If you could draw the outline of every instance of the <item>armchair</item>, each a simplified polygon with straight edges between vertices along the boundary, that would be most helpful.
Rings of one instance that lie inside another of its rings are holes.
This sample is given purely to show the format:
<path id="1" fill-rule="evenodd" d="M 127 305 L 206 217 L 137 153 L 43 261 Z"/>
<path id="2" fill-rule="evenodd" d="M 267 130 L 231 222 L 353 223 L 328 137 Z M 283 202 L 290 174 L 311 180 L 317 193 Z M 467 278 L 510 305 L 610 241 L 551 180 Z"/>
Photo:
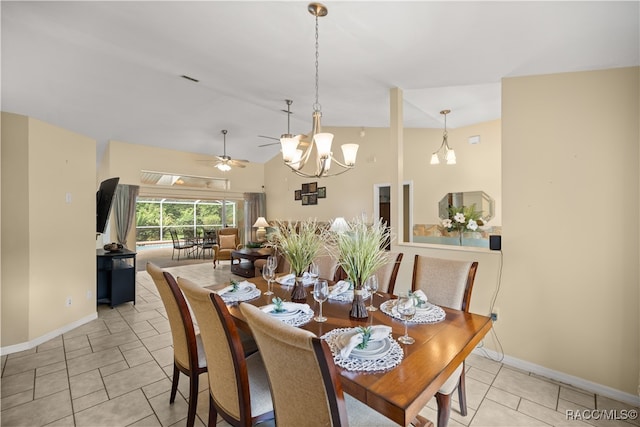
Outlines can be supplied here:
<path id="1" fill-rule="evenodd" d="M 231 260 L 231 252 L 242 248 L 243 246 L 240 241 L 238 228 L 223 228 L 218 230 L 217 235 L 217 240 L 213 247 L 214 254 L 213 259 L 213 265 L 215 269 L 217 261 L 226 260 Z"/>

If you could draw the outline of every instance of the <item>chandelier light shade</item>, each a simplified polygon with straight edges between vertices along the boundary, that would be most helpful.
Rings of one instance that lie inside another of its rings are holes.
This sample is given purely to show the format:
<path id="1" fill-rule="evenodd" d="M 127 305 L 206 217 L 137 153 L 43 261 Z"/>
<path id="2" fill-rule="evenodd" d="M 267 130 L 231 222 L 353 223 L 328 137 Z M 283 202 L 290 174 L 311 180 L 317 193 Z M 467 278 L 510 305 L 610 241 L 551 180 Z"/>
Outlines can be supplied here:
<path id="1" fill-rule="evenodd" d="M 447 165 L 452 165 L 456 164 L 456 160 L 455 151 L 451 149 L 448 143 L 448 135 L 446 121 L 447 114 L 449 114 L 452 110 L 443 110 L 439 113 L 444 115 L 444 126 L 443 139 L 442 143 L 436 152 L 432 153 L 430 164 L 435 165 L 440 164 L 440 159 L 441 157 L 445 160 Z"/>
<path id="2" fill-rule="evenodd" d="M 327 15 L 328 9 L 320 3 L 309 3 L 308 10 L 315 18 L 315 102 L 313 106 L 312 123 L 312 130 L 310 134 L 294 136 L 288 133 L 281 136 L 281 145 L 283 162 L 299 176 L 319 178 L 338 175 L 351 169 L 355 166 L 358 147 L 358 144 L 342 144 L 343 163 L 334 157 L 332 150 L 334 134 L 322 132 L 321 121 L 322 114 L 319 99 L 319 37 L 318 24 L 319 18 Z M 306 172 L 302 170 L 311 157 L 312 151 L 316 151 L 316 172 Z M 337 165 L 341 169 L 329 172 L 333 164 Z M 308 142 L 304 151 L 299 147 L 302 142 Z"/>

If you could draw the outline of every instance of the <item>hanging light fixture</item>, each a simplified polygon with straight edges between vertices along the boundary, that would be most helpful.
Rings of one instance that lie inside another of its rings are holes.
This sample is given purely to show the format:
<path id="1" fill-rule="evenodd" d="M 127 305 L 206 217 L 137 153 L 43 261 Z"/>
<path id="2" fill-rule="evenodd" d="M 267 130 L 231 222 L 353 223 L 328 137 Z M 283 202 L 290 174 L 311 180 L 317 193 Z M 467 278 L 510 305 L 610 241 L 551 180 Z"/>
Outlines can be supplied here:
<path id="1" fill-rule="evenodd" d="M 456 164 L 456 158 L 454 150 L 449 147 L 448 140 L 448 136 L 446 123 L 446 119 L 447 115 L 452 111 L 450 110 L 443 110 L 439 113 L 444 115 L 444 128 L 443 139 L 442 143 L 437 151 L 432 154 L 430 164 L 432 165 L 436 165 L 440 163 L 440 156 L 442 155 L 446 161 L 446 165 L 451 165 Z"/>
<path id="2" fill-rule="evenodd" d="M 334 157 L 331 148 L 334 135 L 330 133 L 323 133 L 321 129 L 321 106 L 319 102 L 319 61 L 318 22 L 319 18 L 327 15 L 328 9 L 320 3 L 309 3 L 308 12 L 315 16 L 315 101 L 313 105 L 312 124 L 312 132 L 308 135 L 297 135 L 285 134 L 280 138 L 284 163 L 294 171 L 297 175 L 305 177 L 323 177 L 339 175 L 351 169 L 355 166 L 358 144 L 345 144 L 341 146 L 344 159 L 344 164 Z M 308 162 L 314 146 L 316 151 L 316 173 L 308 173 L 301 170 Z M 333 173 L 329 173 L 332 164 L 338 165 L 341 169 Z M 304 151 L 299 147 L 302 140 L 307 140 L 308 145 Z"/>

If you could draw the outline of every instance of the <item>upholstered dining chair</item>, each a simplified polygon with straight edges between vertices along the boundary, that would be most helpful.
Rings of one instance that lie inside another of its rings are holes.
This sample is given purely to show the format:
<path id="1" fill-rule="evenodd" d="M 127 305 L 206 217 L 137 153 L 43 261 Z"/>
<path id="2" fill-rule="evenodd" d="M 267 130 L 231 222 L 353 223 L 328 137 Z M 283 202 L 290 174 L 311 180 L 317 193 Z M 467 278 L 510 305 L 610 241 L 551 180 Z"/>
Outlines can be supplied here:
<path id="1" fill-rule="evenodd" d="M 326 254 L 322 254 L 314 258 L 313 262 L 318 266 L 319 273 L 319 277 L 330 280 L 335 280 L 336 272 L 338 268 L 338 262 L 335 258 L 330 255 Z"/>
<path id="2" fill-rule="evenodd" d="M 241 249 L 243 246 L 240 242 L 239 229 L 234 227 L 220 228 L 217 233 L 217 240 L 213 247 L 214 254 L 213 259 L 213 265 L 215 269 L 217 261 L 226 260 L 231 260 L 231 253 L 235 250 Z"/>
<path id="3" fill-rule="evenodd" d="M 269 378 L 273 400 L 276 424 L 280 427 L 295 427 L 307 425 L 328 426 L 345 426 L 349 425 L 370 426 L 398 426 L 394 422 L 352 397 L 343 393 L 339 375 L 335 366 L 331 352 L 326 342 L 318 338 L 311 332 L 288 325 L 270 316 L 251 304 L 241 303 L 240 309 L 251 329 L 260 349 Z"/>
<path id="4" fill-rule="evenodd" d="M 403 256 L 403 253 L 386 252 L 385 255 L 388 259 L 389 262 L 375 272 L 378 279 L 379 286 L 378 291 L 391 294 L 394 294 L 395 284 Z"/>
<path id="5" fill-rule="evenodd" d="M 478 265 L 477 262 L 450 260 L 415 255 L 412 283 L 412 292 L 422 288 L 429 300 L 434 304 L 468 312 L 470 304 L 473 285 Z M 451 404 L 451 395 L 457 386 L 461 415 L 466 416 L 467 412 L 465 378 L 465 365 L 464 360 L 436 394 L 438 418 L 437 427 L 446 427 L 450 416 Z"/>
<path id="6" fill-rule="evenodd" d="M 273 408 L 267 375 L 259 352 L 245 358 L 239 334 L 233 319 L 220 296 L 188 280 L 178 277 L 178 284 L 189 302 L 200 328 L 208 366 L 209 390 L 209 413 L 208 426 L 215 427 L 218 413 L 225 421 L 234 426 L 250 426 L 273 419 Z"/>
<path id="7" fill-rule="evenodd" d="M 170 399 L 170 404 L 174 403 L 179 381 L 180 373 L 187 375 L 190 381 L 188 407 L 187 427 L 193 427 L 195 419 L 199 384 L 199 375 L 207 371 L 207 365 L 201 338 L 196 332 L 192 321 L 191 312 L 184 297 L 171 273 L 165 272 L 153 263 L 148 262 L 145 268 L 152 278 L 162 300 L 169 322 L 173 340 L 174 356 L 173 378 Z"/>

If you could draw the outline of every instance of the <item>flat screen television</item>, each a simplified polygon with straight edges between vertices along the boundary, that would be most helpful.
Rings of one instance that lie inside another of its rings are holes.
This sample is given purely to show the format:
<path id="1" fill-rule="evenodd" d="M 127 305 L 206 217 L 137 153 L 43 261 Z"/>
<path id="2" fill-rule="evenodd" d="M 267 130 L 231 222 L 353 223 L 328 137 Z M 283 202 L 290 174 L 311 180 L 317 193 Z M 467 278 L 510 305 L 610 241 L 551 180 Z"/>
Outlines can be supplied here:
<path id="1" fill-rule="evenodd" d="M 119 181 L 119 177 L 115 177 L 106 180 L 101 183 L 99 189 L 96 194 L 96 201 L 97 233 L 104 233 L 105 229 L 106 229 L 116 189 Z"/>

